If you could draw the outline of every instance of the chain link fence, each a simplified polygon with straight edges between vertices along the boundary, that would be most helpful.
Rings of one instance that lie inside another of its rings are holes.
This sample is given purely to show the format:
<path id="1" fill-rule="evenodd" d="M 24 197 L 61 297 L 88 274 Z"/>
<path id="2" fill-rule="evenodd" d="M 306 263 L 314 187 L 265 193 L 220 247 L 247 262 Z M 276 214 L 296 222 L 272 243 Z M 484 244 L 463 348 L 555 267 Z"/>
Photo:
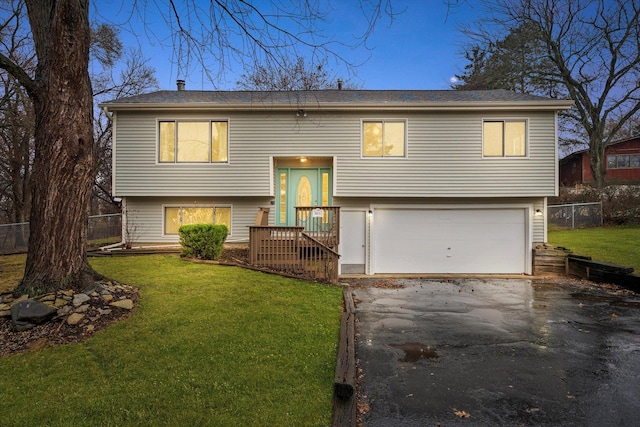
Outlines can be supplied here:
<path id="1" fill-rule="evenodd" d="M 547 213 L 548 217 L 547 221 L 549 225 L 559 229 L 570 229 L 602 226 L 603 222 L 603 215 L 602 202 L 593 202 L 591 203 L 581 203 L 557 205 L 551 205 L 547 207 Z"/>
<path id="2" fill-rule="evenodd" d="M 118 243 L 122 240 L 122 214 L 114 214 L 90 216 L 88 226 L 88 247 L 98 247 Z M 24 223 L 0 224 L 0 254 L 18 253 L 27 251 L 29 236 L 29 222 Z"/>

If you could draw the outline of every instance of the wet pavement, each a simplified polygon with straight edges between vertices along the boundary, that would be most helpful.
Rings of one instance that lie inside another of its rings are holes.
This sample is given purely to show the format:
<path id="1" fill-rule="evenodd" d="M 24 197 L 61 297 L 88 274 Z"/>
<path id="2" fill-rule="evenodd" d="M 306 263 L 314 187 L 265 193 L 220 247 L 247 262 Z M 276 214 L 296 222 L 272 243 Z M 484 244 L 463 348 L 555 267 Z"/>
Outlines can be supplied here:
<path id="1" fill-rule="evenodd" d="M 476 280 L 395 280 L 388 282 L 373 279 L 359 281 L 353 289 L 356 305 L 358 335 L 356 353 L 362 370 L 361 389 L 369 408 L 363 418 L 366 426 L 640 426 L 640 297 L 594 287 L 516 279 Z"/>

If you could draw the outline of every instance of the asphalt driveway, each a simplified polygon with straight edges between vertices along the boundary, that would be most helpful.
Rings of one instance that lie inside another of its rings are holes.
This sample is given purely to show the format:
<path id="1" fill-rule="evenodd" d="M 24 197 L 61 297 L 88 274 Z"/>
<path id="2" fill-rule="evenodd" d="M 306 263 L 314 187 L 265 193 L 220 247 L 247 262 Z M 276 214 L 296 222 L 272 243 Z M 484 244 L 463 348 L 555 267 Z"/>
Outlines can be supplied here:
<path id="1" fill-rule="evenodd" d="M 372 280 L 357 281 L 354 288 L 358 334 L 356 353 L 362 371 L 361 390 L 369 410 L 364 416 L 365 426 L 547 426 L 640 426 L 640 298 L 632 294 L 593 286 L 514 279 L 479 280 Z"/>

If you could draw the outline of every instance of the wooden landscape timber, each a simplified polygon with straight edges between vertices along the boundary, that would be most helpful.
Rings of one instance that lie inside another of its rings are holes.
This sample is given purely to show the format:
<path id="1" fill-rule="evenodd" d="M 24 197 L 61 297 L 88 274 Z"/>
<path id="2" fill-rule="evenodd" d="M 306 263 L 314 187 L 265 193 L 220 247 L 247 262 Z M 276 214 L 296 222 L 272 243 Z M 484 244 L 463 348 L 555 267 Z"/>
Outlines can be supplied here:
<path id="1" fill-rule="evenodd" d="M 356 426 L 357 404 L 355 396 L 356 380 L 355 345 L 355 308 L 350 287 L 345 287 L 343 292 L 344 308 L 341 319 L 340 337 L 336 364 L 334 386 L 334 405 L 333 426 Z"/>
<path id="2" fill-rule="evenodd" d="M 635 292 L 640 292 L 640 275 L 633 274 L 635 268 L 627 266 L 622 266 L 610 263 L 592 260 L 590 257 L 570 254 L 567 258 L 568 262 L 568 267 L 567 274 L 579 277 L 596 282 L 605 283 L 610 283 L 618 285 Z"/>
<path id="3" fill-rule="evenodd" d="M 563 275 L 567 273 L 567 258 L 571 251 L 565 248 L 559 247 L 554 247 L 545 243 L 544 245 L 538 245 L 533 251 L 533 275 L 541 275 L 549 273 Z"/>

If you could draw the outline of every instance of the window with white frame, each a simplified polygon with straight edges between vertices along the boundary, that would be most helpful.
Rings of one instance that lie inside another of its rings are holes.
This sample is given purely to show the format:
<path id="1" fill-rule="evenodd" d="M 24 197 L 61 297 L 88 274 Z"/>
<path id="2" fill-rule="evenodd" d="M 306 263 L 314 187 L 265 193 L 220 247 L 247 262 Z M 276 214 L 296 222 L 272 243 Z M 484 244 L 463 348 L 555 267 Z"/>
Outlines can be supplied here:
<path id="1" fill-rule="evenodd" d="M 224 163 L 228 161 L 228 122 L 207 120 L 195 121 L 159 121 L 158 162 L 163 163 Z"/>
<path id="2" fill-rule="evenodd" d="M 225 206 L 196 206 L 192 207 L 186 206 L 168 206 L 164 208 L 164 234 L 169 235 L 177 235 L 180 225 L 197 224 L 223 224 L 227 226 L 229 235 L 231 235 L 231 207 Z"/>
<path id="3" fill-rule="evenodd" d="M 362 157 L 404 157 L 406 152 L 406 121 L 402 120 L 363 120 L 362 125 Z"/>
<path id="4" fill-rule="evenodd" d="M 483 157 L 525 157 L 527 154 L 527 124 L 526 120 L 485 120 L 483 123 Z"/>

